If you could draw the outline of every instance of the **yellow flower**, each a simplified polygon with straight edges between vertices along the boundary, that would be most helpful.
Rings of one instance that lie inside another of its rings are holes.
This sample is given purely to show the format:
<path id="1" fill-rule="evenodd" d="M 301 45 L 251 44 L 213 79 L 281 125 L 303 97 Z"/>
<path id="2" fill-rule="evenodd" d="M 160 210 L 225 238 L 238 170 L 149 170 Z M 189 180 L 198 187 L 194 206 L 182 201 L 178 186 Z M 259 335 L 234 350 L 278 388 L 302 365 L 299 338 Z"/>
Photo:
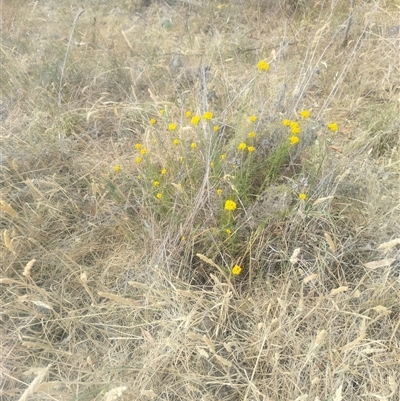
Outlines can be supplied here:
<path id="1" fill-rule="evenodd" d="M 151 118 L 149 121 L 150 124 L 152 125 L 156 124 L 157 120 L 155 118 Z"/>
<path id="2" fill-rule="evenodd" d="M 253 153 L 255 151 L 255 147 L 253 146 L 249 146 L 247 149 L 249 153 Z"/>
<path id="3" fill-rule="evenodd" d="M 192 112 L 190 111 L 186 111 L 185 115 L 188 119 L 192 114 Z"/>
<path id="4" fill-rule="evenodd" d="M 158 181 L 153 181 L 153 185 L 156 187 L 160 185 L 160 182 Z"/>
<path id="5" fill-rule="evenodd" d="M 157 199 L 161 199 L 162 197 L 162 193 L 157 193 L 156 196 Z"/>
<path id="6" fill-rule="evenodd" d="M 210 164 L 210 168 L 211 166 L 213 168 L 215 165 L 214 161 L 213 163 L 212 161 Z"/>
<path id="7" fill-rule="evenodd" d="M 290 128 L 292 133 L 293 134 L 295 135 L 300 133 L 301 131 L 300 127 L 298 122 L 294 121 L 293 120 L 290 124 Z"/>
<path id="8" fill-rule="evenodd" d="M 222 189 L 217 189 L 216 191 L 218 195 L 221 195 L 222 191 Z"/>
<path id="9" fill-rule="evenodd" d="M 219 130 L 219 126 L 217 125 L 216 124 L 213 128 L 213 129 L 215 132 Z"/>
<path id="10" fill-rule="evenodd" d="M 257 68 L 261 71 L 268 71 L 269 67 L 268 61 L 267 63 L 265 60 L 262 60 L 257 63 Z"/>
<path id="11" fill-rule="evenodd" d="M 197 125 L 200 121 L 201 117 L 197 115 L 196 115 L 192 117 L 191 120 L 191 124 L 193 125 Z"/>
<path id="12" fill-rule="evenodd" d="M 328 129 L 330 129 L 332 131 L 338 131 L 338 124 L 336 122 L 332 122 L 328 124 Z"/>
<path id="13" fill-rule="evenodd" d="M 226 156 L 225 154 L 221 154 L 220 158 L 221 160 L 225 160 Z"/>
<path id="14" fill-rule="evenodd" d="M 193 143 L 190 144 L 192 145 L 190 145 L 192 149 L 194 149 L 198 146 L 197 145 L 194 141 Z"/>
<path id="15" fill-rule="evenodd" d="M 178 145 L 180 143 L 179 139 L 174 139 L 173 142 L 174 145 Z"/>
<path id="16" fill-rule="evenodd" d="M 300 133 L 301 131 L 300 127 L 295 127 L 291 128 L 291 130 L 292 134 L 296 135 Z"/>
<path id="17" fill-rule="evenodd" d="M 256 135 L 254 131 L 250 132 L 248 134 L 249 139 L 250 138 L 254 138 Z"/>
<path id="18" fill-rule="evenodd" d="M 140 181 L 143 177 L 142 175 L 138 175 L 137 177 Z"/>
<path id="19" fill-rule="evenodd" d="M 246 143 L 242 142 L 238 145 L 238 149 L 241 150 L 245 150 L 247 146 Z"/>
<path id="20" fill-rule="evenodd" d="M 119 165 L 115 165 L 113 168 L 115 172 L 117 172 L 121 170 L 121 166 Z"/>
<path id="21" fill-rule="evenodd" d="M 166 114 L 165 113 L 165 110 L 163 109 L 162 109 L 158 112 L 162 115 Z"/>
<path id="22" fill-rule="evenodd" d="M 134 145 L 135 149 L 140 150 L 142 148 L 142 144 L 138 143 L 137 143 Z"/>
<path id="23" fill-rule="evenodd" d="M 140 151 L 141 154 L 144 155 L 147 153 L 147 149 L 146 148 L 142 148 Z"/>
<path id="24" fill-rule="evenodd" d="M 302 202 L 303 201 L 307 199 L 307 195 L 305 193 L 301 193 L 300 195 L 299 193 L 299 198 Z"/>
<path id="25" fill-rule="evenodd" d="M 283 121 L 282 119 L 282 124 L 285 126 L 290 126 L 291 122 L 289 119 L 284 119 Z"/>
<path id="26" fill-rule="evenodd" d="M 251 122 L 255 122 L 257 120 L 257 116 L 253 115 L 249 117 L 249 119 Z"/>
<path id="27" fill-rule="evenodd" d="M 235 265 L 232 269 L 232 271 L 231 269 L 233 275 L 235 275 L 235 276 L 240 274 L 242 270 L 242 269 L 239 265 Z"/>
<path id="28" fill-rule="evenodd" d="M 171 131 L 175 131 L 177 126 L 177 124 L 175 123 L 170 123 L 168 126 L 168 130 Z"/>
<path id="29" fill-rule="evenodd" d="M 233 232 L 229 229 L 226 229 L 225 232 L 229 235 Z"/>
<path id="30" fill-rule="evenodd" d="M 141 163 L 142 159 L 141 157 L 136 157 L 135 161 L 137 164 Z"/>
<path id="31" fill-rule="evenodd" d="M 179 157 L 179 162 L 182 163 L 184 159 L 183 157 Z"/>
<path id="32" fill-rule="evenodd" d="M 203 119 L 206 120 L 211 120 L 213 117 L 213 113 L 209 111 L 205 112 L 203 115 Z"/>
<path id="33" fill-rule="evenodd" d="M 164 175 L 167 173 L 167 169 L 164 168 L 161 170 L 161 174 Z"/>
<path id="34" fill-rule="evenodd" d="M 310 115 L 310 111 L 308 110 L 303 110 L 299 112 L 300 116 L 304 119 L 308 119 Z"/>
<path id="35" fill-rule="evenodd" d="M 237 206 L 235 202 L 232 200 L 226 200 L 224 207 L 224 209 L 229 211 L 233 211 L 235 210 Z"/>
<path id="36" fill-rule="evenodd" d="M 294 135 L 290 137 L 289 140 L 291 145 L 294 145 L 298 143 L 300 139 L 296 136 Z"/>

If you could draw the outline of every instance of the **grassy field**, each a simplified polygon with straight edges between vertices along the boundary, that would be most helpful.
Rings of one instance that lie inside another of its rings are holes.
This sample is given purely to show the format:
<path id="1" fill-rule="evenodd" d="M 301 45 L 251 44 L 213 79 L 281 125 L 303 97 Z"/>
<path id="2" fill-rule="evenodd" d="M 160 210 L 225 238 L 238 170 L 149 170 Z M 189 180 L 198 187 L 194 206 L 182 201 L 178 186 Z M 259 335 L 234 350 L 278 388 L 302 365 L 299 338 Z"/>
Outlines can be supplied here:
<path id="1" fill-rule="evenodd" d="M 309 401 L 400 401 L 400 168 L 399 4 L 392 0 L 351 1 L 195 0 L 82 1 L 1 1 L 1 200 L 1 343 L 0 400 L 10 400 Z"/>

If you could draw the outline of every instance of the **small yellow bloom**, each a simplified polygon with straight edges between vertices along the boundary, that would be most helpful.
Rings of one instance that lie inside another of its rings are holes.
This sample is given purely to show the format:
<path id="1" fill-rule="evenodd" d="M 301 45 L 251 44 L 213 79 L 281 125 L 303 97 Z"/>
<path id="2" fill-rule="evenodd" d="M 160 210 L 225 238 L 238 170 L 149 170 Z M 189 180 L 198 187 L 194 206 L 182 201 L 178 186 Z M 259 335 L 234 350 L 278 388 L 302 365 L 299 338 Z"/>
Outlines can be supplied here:
<path id="1" fill-rule="evenodd" d="M 230 229 L 226 229 L 225 232 L 229 235 L 231 235 L 232 231 Z"/>
<path id="2" fill-rule="evenodd" d="M 183 157 L 179 157 L 179 162 L 182 163 L 184 159 Z"/>
<path id="3" fill-rule="evenodd" d="M 157 199 L 161 199 L 162 197 L 162 193 L 157 193 L 156 196 Z"/>
<path id="4" fill-rule="evenodd" d="M 282 119 L 282 124 L 285 126 L 290 126 L 291 122 L 289 119 L 284 119 L 283 121 Z"/>
<path id="5" fill-rule="evenodd" d="M 214 161 L 213 163 L 212 161 L 210 164 L 210 168 L 211 166 L 213 168 L 215 165 Z"/>
<path id="6" fill-rule="evenodd" d="M 299 112 L 300 116 L 304 119 L 308 119 L 310 115 L 310 111 L 308 110 L 303 110 Z"/>
<path id="7" fill-rule="evenodd" d="M 179 139 L 174 139 L 173 142 L 174 145 L 178 145 L 180 143 Z"/>
<path id="8" fill-rule="evenodd" d="M 253 153 L 255 151 L 255 147 L 253 146 L 249 146 L 247 149 L 249 153 Z"/>
<path id="9" fill-rule="evenodd" d="M 291 121 L 290 124 L 289 123 L 291 129 L 296 128 L 300 127 L 299 126 L 299 123 L 296 121 Z"/>
<path id="10" fill-rule="evenodd" d="M 115 165 L 113 168 L 114 171 L 117 172 L 121 170 L 121 166 L 119 165 Z"/>
<path id="11" fill-rule="evenodd" d="M 156 187 L 160 185 L 160 182 L 158 181 L 153 181 L 153 185 Z"/>
<path id="12" fill-rule="evenodd" d="M 265 60 L 262 60 L 257 63 L 257 68 L 261 71 L 268 71 L 269 67 L 268 61 L 267 63 Z"/>
<path id="13" fill-rule="evenodd" d="M 191 146 L 192 149 L 195 149 L 197 146 L 198 145 L 194 142 L 192 142 L 190 146 Z"/>
<path id="14" fill-rule="evenodd" d="M 149 121 L 150 124 L 152 125 L 156 124 L 157 120 L 155 118 L 151 118 Z"/>
<path id="15" fill-rule="evenodd" d="M 216 124 L 213 128 L 213 129 L 215 132 L 219 130 L 220 127 L 217 125 Z"/>
<path id="16" fill-rule="evenodd" d="M 162 176 L 163 175 L 167 174 L 167 169 L 163 168 L 161 171 Z"/>
<path id="17" fill-rule="evenodd" d="M 296 136 L 294 135 L 290 137 L 289 140 L 291 145 L 294 145 L 298 143 L 300 139 Z"/>
<path id="18" fill-rule="evenodd" d="M 168 126 L 168 130 L 171 131 L 175 131 L 177 127 L 177 124 L 175 123 L 170 123 Z"/>
<path id="19" fill-rule="evenodd" d="M 192 117 L 191 120 L 191 124 L 193 125 L 197 125 L 200 121 L 201 117 L 197 115 L 196 115 Z"/>
<path id="20" fill-rule="evenodd" d="M 249 119 L 251 122 L 255 122 L 257 120 L 257 116 L 253 115 L 249 117 Z"/>
<path id="21" fill-rule="evenodd" d="M 192 112 L 188 110 L 189 111 L 186 111 L 185 115 L 188 119 L 190 116 L 191 118 Z"/>
<path id="22" fill-rule="evenodd" d="M 237 206 L 235 202 L 232 200 L 226 200 L 224 207 L 224 209 L 229 211 L 233 211 L 235 210 Z"/>
<path id="23" fill-rule="evenodd" d="M 209 111 L 207 113 L 206 111 L 203 115 L 203 119 L 206 120 L 211 120 L 213 117 L 213 113 Z"/>
<path id="24" fill-rule="evenodd" d="M 335 122 L 330 123 L 328 125 L 328 129 L 330 129 L 332 131 L 338 131 L 338 124 Z"/>
<path id="25" fill-rule="evenodd" d="M 307 199 L 307 195 L 304 193 L 300 193 L 299 196 L 299 198 L 301 201 L 305 201 Z"/>
<path id="26" fill-rule="evenodd" d="M 144 155 L 147 153 L 147 149 L 146 148 L 142 148 L 140 151 L 141 154 Z"/>
<path id="27" fill-rule="evenodd" d="M 138 164 L 142 162 L 142 158 L 140 157 L 136 157 L 135 162 Z"/>
<path id="28" fill-rule="evenodd" d="M 249 139 L 250 138 L 254 138 L 256 135 L 254 131 L 250 132 L 248 134 Z"/>
<path id="29" fill-rule="evenodd" d="M 300 127 L 298 122 L 294 121 L 293 120 L 290 124 L 290 128 L 292 133 L 293 134 L 295 135 L 300 133 L 301 131 Z"/>
<path id="30" fill-rule="evenodd" d="M 140 181 L 143 177 L 142 175 L 138 175 L 137 177 Z"/>
<path id="31" fill-rule="evenodd" d="M 242 270 L 242 269 L 239 265 L 235 265 L 232 269 L 232 271 L 231 269 L 233 275 L 235 275 L 235 276 L 240 274 Z"/>
<path id="32" fill-rule="evenodd" d="M 225 160 L 226 156 L 225 154 L 221 154 L 220 158 L 221 160 Z"/>
<path id="33" fill-rule="evenodd" d="M 163 109 L 162 109 L 158 112 L 162 115 L 166 114 L 165 113 L 165 110 Z"/>
<path id="34" fill-rule="evenodd" d="M 241 150 L 245 150 L 247 147 L 246 143 L 242 142 L 238 145 L 238 149 Z"/>
<path id="35" fill-rule="evenodd" d="M 142 144 L 138 143 L 137 143 L 134 145 L 135 149 L 140 150 L 142 148 Z"/>
<path id="36" fill-rule="evenodd" d="M 222 189 L 217 189 L 216 191 L 218 195 L 221 195 L 222 193 Z"/>

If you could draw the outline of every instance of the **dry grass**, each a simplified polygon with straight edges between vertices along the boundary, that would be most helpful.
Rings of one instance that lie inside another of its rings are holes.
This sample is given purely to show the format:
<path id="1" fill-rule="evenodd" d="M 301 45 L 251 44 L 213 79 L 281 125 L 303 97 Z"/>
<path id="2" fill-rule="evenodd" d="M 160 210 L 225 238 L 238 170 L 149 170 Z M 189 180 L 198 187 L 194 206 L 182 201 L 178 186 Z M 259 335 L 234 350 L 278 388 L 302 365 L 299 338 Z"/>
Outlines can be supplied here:
<path id="1" fill-rule="evenodd" d="M 248 401 L 287 400 L 399 400 L 400 370 L 399 65 L 399 9 L 394 0 L 362 2 L 355 7 L 347 40 L 345 36 L 350 1 L 312 2 L 232 1 L 144 1 L 103 3 L 87 0 L 83 14 L 75 2 L 26 2 L 5 0 L 1 5 L 1 178 L 1 362 L 0 399 L 5 400 L 244 400 Z M 301 109 L 312 110 L 296 149 L 281 144 L 285 134 L 281 119 L 297 119 Z M 192 128 L 184 113 L 189 109 L 197 115 L 212 109 L 214 120 Z M 236 148 L 253 128 L 256 132 L 254 154 L 243 156 Z M 222 210 L 225 199 L 234 199 L 239 207 L 232 214 Z M 271 64 L 268 72 L 257 72 L 256 63 L 264 58 Z M 237 263 L 243 272 L 234 278 L 229 271 Z M 325 127 L 332 120 L 340 126 L 334 134 Z M 176 121 L 178 130 L 168 134 L 165 126 Z M 137 142 L 148 150 L 143 156 L 133 145 Z M 258 118 L 254 125 L 247 118 L 254 113 Z M 297 198 L 302 191 L 308 196 L 304 202 Z"/>

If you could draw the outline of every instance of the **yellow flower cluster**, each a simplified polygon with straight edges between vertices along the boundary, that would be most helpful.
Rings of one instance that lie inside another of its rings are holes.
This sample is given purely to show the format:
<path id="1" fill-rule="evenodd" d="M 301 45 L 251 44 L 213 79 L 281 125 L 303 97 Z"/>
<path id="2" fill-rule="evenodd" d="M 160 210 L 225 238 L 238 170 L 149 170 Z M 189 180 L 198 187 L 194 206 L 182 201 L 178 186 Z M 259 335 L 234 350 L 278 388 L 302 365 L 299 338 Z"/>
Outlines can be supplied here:
<path id="1" fill-rule="evenodd" d="M 302 118 L 304 119 L 308 119 L 310 115 L 310 111 L 308 110 L 301 110 L 299 113 Z"/>
<path id="2" fill-rule="evenodd" d="M 234 211 L 237 207 L 236 202 L 235 202 L 232 200 L 226 200 L 224 207 L 224 209 L 230 211 Z"/>
<path id="3" fill-rule="evenodd" d="M 338 124 L 336 122 L 332 122 L 328 124 L 328 129 L 331 129 L 329 130 L 336 132 L 334 131 L 338 131 Z"/>
<path id="4" fill-rule="evenodd" d="M 196 115 L 192 117 L 191 120 L 191 124 L 193 125 L 197 125 L 200 121 L 201 117 L 197 115 Z"/>
<path id="5" fill-rule="evenodd" d="M 247 147 L 246 143 L 242 142 L 238 145 L 238 150 L 245 150 Z"/>
<path id="6" fill-rule="evenodd" d="M 264 60 L 262 60 L 257 63 L 257 68 L 261 71 L 268 71 L 269 68 L 269 64 Z"/>
<path id="7" fill-rule="evenodd" d="M 231 271 L 233 275 L 240 275 L 240 274 L 242 270 L 242 269 L 239 265 L 235 265 L 232 269 Z"/>
<path id="8" fill-rule="evenodd" d="M 171 131 L 175 131 L 177 127 L 177 124 L 175 123 L 170 123 L 168 126 L 168 130 Z"/>
<path id="9" fill-rule="evenodd" d="M 213 117 L 213 113 L 209 111 L 205 112 L 203 115 L 203 119 L 206 120 L 211 120 Z"/>

